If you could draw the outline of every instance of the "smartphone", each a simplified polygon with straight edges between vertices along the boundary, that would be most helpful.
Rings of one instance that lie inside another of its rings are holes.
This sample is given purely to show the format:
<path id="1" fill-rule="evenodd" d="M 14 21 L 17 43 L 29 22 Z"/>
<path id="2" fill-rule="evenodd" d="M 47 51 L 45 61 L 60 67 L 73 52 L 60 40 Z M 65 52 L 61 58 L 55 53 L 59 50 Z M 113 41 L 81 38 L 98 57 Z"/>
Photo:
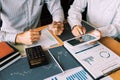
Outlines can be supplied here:
<path id="1" fill-rule="evenodd" d="M 81 46 L 87 44 L 89 44 L 91 42 L 97 41 L 99 38 L 91 34 L 86 34 L 78 38 L 75 38 L 77 37 L 64 41 L 64 45 L 69 45 L 67 46 L 74 47 Z"/>

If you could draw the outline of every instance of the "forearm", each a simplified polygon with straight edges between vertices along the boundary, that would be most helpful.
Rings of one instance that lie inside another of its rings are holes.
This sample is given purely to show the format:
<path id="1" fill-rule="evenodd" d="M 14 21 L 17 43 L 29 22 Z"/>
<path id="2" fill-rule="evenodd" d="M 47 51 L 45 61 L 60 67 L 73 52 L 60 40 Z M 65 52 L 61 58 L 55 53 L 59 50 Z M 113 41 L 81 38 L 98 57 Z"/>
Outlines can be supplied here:
<path id="1" fill-rule="evenodd" d="M 113 37 L 113 38 L 118 36 L 120 33 L 120 25 L 115 24 L 111 24 L 111 25 L 104 26 L 97 29 L 101 31 L 102 37 L 108 36 Z"/>
<path id="2" fill-rule="evenodd" d="M 82 15 L 81 13 L 85 10 L 86 4 L 87 3 L 86 0 L 74 0 L 74 1 L 70 8 L 68 12 L 68 21 L 71 27 L 73 28 L 73 26 L 78 25 L 82 26 L 81 25 Z"/>
<path id="3" fill-rule="evenodd" d="M 54 21 L 59 22 L 57 21 L 63 22 L 64 20 L 64 15 L 63 10 L 61 6 L 60 0 L 52 0 L 47 2 L 47 7 L 50 12 L 52 16 L 53 20 Z"/>
<path id="4" fill-rule="evenodd" d="M 63 10 L 61 8 L 60 10 L 56 10 L 53 14 L 52 16 L 53 20 L 54 21 L 59 22 L 63 22 L 64 21 L 64 17 Z"/>
<path id="5" fill-rule="evenodd" d="M 98 28 L 102 33 L 102 36 L 109 36 L 114 37 L 118 37 L 119 34 L 120 36 L 120 8 L 119 6 L 116 12 L 111 21 L 111 24 Z"/>

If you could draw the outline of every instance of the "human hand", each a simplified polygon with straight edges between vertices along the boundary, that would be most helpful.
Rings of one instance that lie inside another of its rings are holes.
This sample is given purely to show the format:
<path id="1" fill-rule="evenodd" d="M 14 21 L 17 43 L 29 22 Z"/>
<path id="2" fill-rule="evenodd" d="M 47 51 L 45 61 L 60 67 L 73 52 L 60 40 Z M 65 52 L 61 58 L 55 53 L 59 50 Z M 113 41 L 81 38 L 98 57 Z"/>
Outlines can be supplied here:
<path id="1" fill-rule="evenodd" d="M 77 37 L 80 37 L 86 33 L 86 31 L 85 27 L 79 26 L 81 25 L 77 25 L 75 26 L 74 26 L 72 30 L 72 34 Z"/>
<path id="2" fill-rule="evenodd" d="M 102 35 L 101 31 L 100 31 L 96 29 L 97 30 L 93 30 L 90 32 L 89 33 L 95 36 L 100 39 L 102 36 Z"/>
<path id="3" fill-rule="evenodd" d="M 33 43 L 38 41 L 40 38 L 40 31 L 33 29 L 29 29 L 31 30 L 21 33 L 17 34 L 16 39 L 16 43 L 21 43 L 22 44 L 29 45 L 33 44 Z"/>
<path id="4" fill-rule="evenodd" d="M 96 38 L 97 36 L 97 40 L 92 42 L 89 44 L 95 44 L 98 39 L 99 40 L 102 36 L 102 35 L 100 31 L 98 30 L 93 30 L 88 33 L 91 34 L 95 36 Z"/>
<path id="5" fill-rule="evenodd" d="M 63 24 L 62 22 L 56 22 L 54 21 L 50 26 L 49 24 L 49 29 L 53 34 L 57 35 L 61 35 L 64 29 Z"/>

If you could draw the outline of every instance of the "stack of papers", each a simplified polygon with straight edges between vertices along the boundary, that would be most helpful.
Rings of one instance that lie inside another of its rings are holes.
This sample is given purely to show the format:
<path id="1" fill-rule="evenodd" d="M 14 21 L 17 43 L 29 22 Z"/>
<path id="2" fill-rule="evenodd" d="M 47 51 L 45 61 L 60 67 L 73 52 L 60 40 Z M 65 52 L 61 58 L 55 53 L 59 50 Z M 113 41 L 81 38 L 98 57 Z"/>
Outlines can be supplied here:
<path id="1" fill-rule="evenodd" d="M 80 64 L 82 64 L 85 69 L 96 79 L 105 75 L 107 75 L 113 71 L 118 69 L 119 67 L 120 69 L 120 62 L 119 64 L 120 60 L 120 57 L 117 55 L 112 51 L 103 45 L 99 42 L 97 42 L 97 43 L 93 45 L 89 44 L 87 44 L 83 46 L 73 49 L 70 47 L 66 45 L 65 46 L 65 47 L 77 60 Z"/>
<path id="2" fill-rule="evenodd" d="M 0 71 L 4 69 L 16 61 L 21 58 L 19 51 L 11 45 L 5 42 L 0 42 Z"/>

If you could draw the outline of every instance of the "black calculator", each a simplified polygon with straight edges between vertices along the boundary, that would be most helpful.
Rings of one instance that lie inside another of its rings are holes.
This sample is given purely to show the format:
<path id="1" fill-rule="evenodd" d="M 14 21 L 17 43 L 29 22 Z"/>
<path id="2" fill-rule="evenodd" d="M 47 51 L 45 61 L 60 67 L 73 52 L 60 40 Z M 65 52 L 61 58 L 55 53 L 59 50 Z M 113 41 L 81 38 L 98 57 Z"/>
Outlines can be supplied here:
<path id="1" fill-rule="evenodd" d="M 48 61 L 46 56 L 45 53 L 40 45 L 39 45 L 37 46 L 36 46 L 28 48 L 25 49 L 27 56 L 28 61 L 30 66 L 30 68 L 32 68 L 44 65 L 48 64 Z"/>

